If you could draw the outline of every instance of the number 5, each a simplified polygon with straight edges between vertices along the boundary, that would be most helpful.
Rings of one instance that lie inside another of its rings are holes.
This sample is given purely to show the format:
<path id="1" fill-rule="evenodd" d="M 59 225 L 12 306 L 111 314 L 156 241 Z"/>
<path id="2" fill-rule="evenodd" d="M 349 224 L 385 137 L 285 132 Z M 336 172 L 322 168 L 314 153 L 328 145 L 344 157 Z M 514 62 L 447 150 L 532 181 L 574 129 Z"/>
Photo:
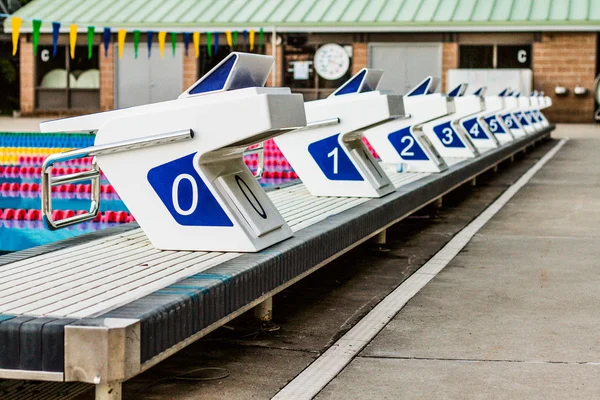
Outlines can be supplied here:
<path id="1" fill-rule="evenodd" d="M 492 132 L 496 132 L 498 128 L 497 121 L 494 119 L 492 119 L 489 124 L 490 128 L 491 128 Z"/>

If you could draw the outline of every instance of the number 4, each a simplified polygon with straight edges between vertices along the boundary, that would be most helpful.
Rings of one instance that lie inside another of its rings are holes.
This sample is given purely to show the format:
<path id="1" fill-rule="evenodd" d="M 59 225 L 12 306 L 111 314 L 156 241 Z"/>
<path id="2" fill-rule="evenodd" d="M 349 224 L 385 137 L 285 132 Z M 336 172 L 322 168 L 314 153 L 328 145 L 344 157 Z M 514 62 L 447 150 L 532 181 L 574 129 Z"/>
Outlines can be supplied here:
<path id="1" fill-rule="evenodd" d="M 469 132 L 471 134 L 474 136 L 478 136 L 479 134 L 478 124 L 479 123 L 475 122 Z"/>

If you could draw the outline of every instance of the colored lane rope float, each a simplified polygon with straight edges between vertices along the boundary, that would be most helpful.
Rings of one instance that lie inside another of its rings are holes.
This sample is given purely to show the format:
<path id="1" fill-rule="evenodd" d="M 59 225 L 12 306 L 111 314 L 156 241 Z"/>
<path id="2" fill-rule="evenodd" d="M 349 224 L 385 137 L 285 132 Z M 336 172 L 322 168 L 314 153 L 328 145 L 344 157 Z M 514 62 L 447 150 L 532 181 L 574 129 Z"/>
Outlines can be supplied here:
<path id="1" fill-rule="evenodd" d="M 2 198 L 23 198 L 40 197 L 40 180 L 43 163 L 49 155 L 77 148 L 93 146 L 94 135 L 72 134 L 53 134 L 0 132 L 0 221 L 39 221 L 43 218 L 40 210 L 21 208 L 2 208 Z M 264 142 L 265 156 L 263 179 L 268 183 L 281 183 L 299 178 L 272 139 Z M 57 167 L 52 168 L 52 175 L 58 176 L 76 173 L 88 168 L 92 161 L 92 156 L 60 163 Z M 66 184 L 52 187 L 52 191 L 59 198 L 80 194 L 90 194 L 92 189 L 92 184 Z M 92 222 L 103 223 L 126 223 L 136 220 L 129 212 L 107 210 L 99 214 Z M 113 187 L 102 174 L 103 184 L 99 185 L 102 195 L 114 200 L 120 200 Z M 53 219 L 58 220 L 71 217 L 86 212 L 82 210 L 54 210 Z M 259 165 L 258 156 L 254 154 L 244 158 L 246 165 L 252 170 L 256 170 Z"/>

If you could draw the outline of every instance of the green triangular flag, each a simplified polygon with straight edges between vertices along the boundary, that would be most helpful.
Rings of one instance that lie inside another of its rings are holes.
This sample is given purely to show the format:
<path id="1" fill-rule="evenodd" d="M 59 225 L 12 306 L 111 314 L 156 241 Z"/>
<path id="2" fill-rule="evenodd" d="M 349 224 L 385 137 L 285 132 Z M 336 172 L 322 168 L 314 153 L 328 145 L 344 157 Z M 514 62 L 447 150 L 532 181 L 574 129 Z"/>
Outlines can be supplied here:
<path id="1" fill-rule="evenodd" d="M 238 31 L 234 31 L 233 34 L 232 39 L 234 47 L 237 46 L 238 40 Z"/>
<path id="2" fill-rule="evenodd" d="M 133 35 L 134 52 L 134 56 L 136 60 L 138 57 L 138 50 L 140 38 L 141 34 L 139 30 L 134 30 Z"/>
<path id="3" fill-rule="evenodd" d="M 93 26 L 88 26 L 87 30 L 88 50 L 88 60 L 92 58 L 93 54 L 94 37 L 95 31 L 95 27 Z"/>
<path id="4" fill-rule="evenodd" d="M 212 57 L 212 34 L 211 32 L 207 32 L 206 37 L 207 35 L 207 48 L 208 56 L 211 57 Z"/>
<path id="5" fill-rule="evenodd" d="M 263 46 L 264 36 L 263 28 L 260 28 L 259 33 L 259 46 Z"/>
<path id="6" fill-rule="evenodd" d="M 41 20 L 33 20 L 32 22 L 33 32 L 32 36 L 33 50 L 35 56 L 37 56 L 37 51 L 39 40 L 40 33 L 40 29 L 42 22 Z"/>
<path id="7" fill-rule="evenodd" d="M 171 32 L 171 37 L 172 53 L 173 57 L 175 57 L 176 51 L 177 37 L 177 33 L 175 32 Z"/>

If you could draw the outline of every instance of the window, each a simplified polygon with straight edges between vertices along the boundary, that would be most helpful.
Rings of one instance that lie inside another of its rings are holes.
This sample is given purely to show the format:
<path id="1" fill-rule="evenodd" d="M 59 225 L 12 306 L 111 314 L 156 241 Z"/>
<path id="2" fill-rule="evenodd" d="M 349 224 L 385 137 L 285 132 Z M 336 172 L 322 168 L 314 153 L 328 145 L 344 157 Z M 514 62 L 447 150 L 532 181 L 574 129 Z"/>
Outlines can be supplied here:
<path id="1" fill-rule="evenodd" d="M 460 45 L 460 68 L 531 68 L 531 45 L 528 44 L 524 45 Z"/>
<path id="2" fill-rule="evenodd" d="M 531 45 L 497 45 L 497 68 L 531 68 Z"/>
<path id="3" fill-rule="evenodd" d="M 315 71 L 313 64 L 314 55 L 319 45 L 307 43 L 307 36 L 299 35 L 287 35 L 286 42 L 283 47 L 284 57 L 282 76 L 282 85 L 291 88 L 293 92 L 303 94 L 305 102 L 307 101 L 324 98 L 329 95 L 342 84 L 351 77 L 351 72 L 352 68 L 350 67 L 344 76 L 336 80 L 326 80 L 319 76 Z"/>
<path id="4" fill-rule="evenodd" d="M 68 46 L 57 46 L 56 56 L 52 56 L 53 46 L 39 46 L 36 61 L 36 108 L 40 110 L 99 110 L 99 95 L 100 75 L 99 71 L 98 46 L 94 46 L 92 50 L 92 57 L 88 59 L 88 46 L 76 46 L 74 59 L 70 58 Z"/>
<path id="5" fill-rule="evenodd" d="M 494 45 L 488 45 L 482 46 L 478 45 L 462 45 L 460 48 L 460 68 L 467 68 L 471 69 L 476 68 L 494 68 Z"/>

